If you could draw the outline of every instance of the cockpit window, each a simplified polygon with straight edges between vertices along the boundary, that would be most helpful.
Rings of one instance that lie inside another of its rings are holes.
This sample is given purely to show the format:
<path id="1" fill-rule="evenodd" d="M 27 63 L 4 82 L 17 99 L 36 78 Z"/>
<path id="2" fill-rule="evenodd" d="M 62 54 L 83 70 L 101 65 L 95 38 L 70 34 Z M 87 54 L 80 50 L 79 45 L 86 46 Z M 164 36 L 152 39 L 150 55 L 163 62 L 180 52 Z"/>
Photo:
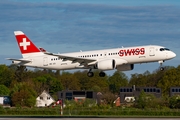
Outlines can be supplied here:
<path id="1" fill-rule="evenodd" d="M 163 48 L 167 51 L 169 51 L 171 50 L 167 48 Z"/>
<path id="2" fill-rule="evenodd" d="M 160 48 L 160 51 L 170 51 L 170 49 L 166 48 Z"/>
<path id="3" fill-rule="evenodd" d="M 160 48 L 160 51 L 164 51 L 164 48 Z"/>

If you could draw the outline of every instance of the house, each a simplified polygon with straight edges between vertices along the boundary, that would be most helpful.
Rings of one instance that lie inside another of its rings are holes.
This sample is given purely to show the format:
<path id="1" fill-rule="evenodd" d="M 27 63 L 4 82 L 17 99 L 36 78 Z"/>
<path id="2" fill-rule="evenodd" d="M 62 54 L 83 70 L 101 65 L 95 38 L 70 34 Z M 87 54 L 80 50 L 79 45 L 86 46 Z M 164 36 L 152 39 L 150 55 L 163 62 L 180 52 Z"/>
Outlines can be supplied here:
<path id="1" fill-rule="evenodd" d="M 96 99 L 97 97 L 97 96 L 96 92 L 90 91 L 83 91 L 69 90 L 62 90 L 64 91 L 59 91 L 58 94 L 58 99 L 61 100 L 70 100 L 81 101 L 87 99 L 85 98 L 92 99 Z"/>
<path id="2" fill-rule="evenodd" d="M 87 98 L 83 97 L 74 97 L 75 102 L 82 104 L 85 100 Z"/>
<path id="3" fill-rule="evenodd" d="M 123 103 L 134 102 L 135 100 L 135 98 L 139 97 L 139 96 L 141 92 L 142 91 L 143 91 L 147 94 L 151 94 L 155 96 L 156 98 L 160 98 L 162 94 L 161 93 L 161 89 L 156 87 L 137 87 L 133 86 L 135 87 L 120 87 L 120 99 L 121 103 Z"/>
<path id="4" fill-rule="evenodd" d="M 5 106 L 11 106 L 11 100 L 9 96 L 0 96 L 0 105 Z"/>
<path id="5" fill-rule="evenodd" d="M 180 95 L 180 87 L 176 86 L 178 87 L 170 87 L 170 97 L 174 96 L 175 95 Z"/>
<path id="6" fill-rule="evenodd" d="M 112 103 L 114 103 L 116 107 L 120 106 L 120 97 L 119 97 Z"/>
<path id="7" fill-rule="evenodd" d="M 48 93 L 44 90 L 36 99 L 36 105 L 34 106 L 39 107 L 44 107 L 49 106 L 56 101 L 51 97 L 49 93 Z"/>

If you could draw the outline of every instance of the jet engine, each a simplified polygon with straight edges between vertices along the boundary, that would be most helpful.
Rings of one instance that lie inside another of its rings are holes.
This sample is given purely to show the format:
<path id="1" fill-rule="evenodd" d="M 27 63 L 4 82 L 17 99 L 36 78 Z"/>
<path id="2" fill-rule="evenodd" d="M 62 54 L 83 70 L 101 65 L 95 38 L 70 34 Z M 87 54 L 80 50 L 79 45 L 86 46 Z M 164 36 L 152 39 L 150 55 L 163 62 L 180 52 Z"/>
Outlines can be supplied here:
<path id="1" fill-rule="evenodd" d="M 12 64 L 17 64 L 21 63 L 21 61 L 12 61 Z"/>
<path id="2" fill-rule="evenodd" d="M 116 66 L 115 61 L 114 59 L 105 59 L 107 60 L 98 61 L 95 65 L 96 70 L 97 69 L 104 70 L 110 70 L 115 69 Z"/>

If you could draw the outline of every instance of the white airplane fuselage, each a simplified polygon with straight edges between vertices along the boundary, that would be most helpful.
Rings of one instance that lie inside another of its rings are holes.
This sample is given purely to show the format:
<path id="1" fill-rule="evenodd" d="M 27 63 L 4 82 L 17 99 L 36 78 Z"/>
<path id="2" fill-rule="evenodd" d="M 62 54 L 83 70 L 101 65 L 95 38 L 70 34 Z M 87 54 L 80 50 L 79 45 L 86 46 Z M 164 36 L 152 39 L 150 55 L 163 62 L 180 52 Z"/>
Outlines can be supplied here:
<path id="1" fill-rule="evenodd" d="M 72 53 L 60 54 L 63 55 L 77 57 L 91 59 L 96 59 L 97 61 L 113 59 L 122 59 L 127 61 L 127 64 L 132 64 L 145 63 L 152 62 L 163 61 L 171 59 L 176 56 L 175 55 L 173 52 L 168 50 L 160 51 L 161 48 L 165 48 L 161 46 L 151 45 L 147 45 L 149 46 L 139 46 L 135 47 L 119 48 L 114 49 L 98 50 L 94 51 L 76 52 Z M 86 66 L 82 66 L 80 63 L 67 60 L 60 59 L 59 57 L 43 54 L 39 56 L 30 57 L 30 58 L 32 61 L 32 62 L 24 64 L 24 66 L 34 67 L 41 68 L 59 70 L 65 70 L 70 69 L 87 68 Z M 29 57 L 25 58 L 28 59 L 29 59 Z"/>

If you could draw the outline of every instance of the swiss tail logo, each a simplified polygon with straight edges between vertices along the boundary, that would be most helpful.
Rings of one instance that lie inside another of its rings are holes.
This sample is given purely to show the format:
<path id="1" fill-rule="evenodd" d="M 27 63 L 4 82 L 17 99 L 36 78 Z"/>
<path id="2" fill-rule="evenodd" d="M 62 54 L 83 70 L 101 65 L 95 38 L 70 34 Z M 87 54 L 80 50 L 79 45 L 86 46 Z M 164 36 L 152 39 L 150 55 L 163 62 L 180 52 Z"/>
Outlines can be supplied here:
<path id="1" fill-rule="evenodd" d="M 18 45 L 22 54 L 33 53 L 41 52 L 32 42 L 22 31 L 15 31 L 14 33 L 16 37 L 16 39 L 18 43 Z"/>
<path id="2" fill-rule="evenodd" d="M 23 46 L 23 50 L 27 50 L 27 46 L 30 46 L 30 42 L 27 42 L 26 38 L 23 38 L 23 41 L 18 44 L 21 46 Z"/>

